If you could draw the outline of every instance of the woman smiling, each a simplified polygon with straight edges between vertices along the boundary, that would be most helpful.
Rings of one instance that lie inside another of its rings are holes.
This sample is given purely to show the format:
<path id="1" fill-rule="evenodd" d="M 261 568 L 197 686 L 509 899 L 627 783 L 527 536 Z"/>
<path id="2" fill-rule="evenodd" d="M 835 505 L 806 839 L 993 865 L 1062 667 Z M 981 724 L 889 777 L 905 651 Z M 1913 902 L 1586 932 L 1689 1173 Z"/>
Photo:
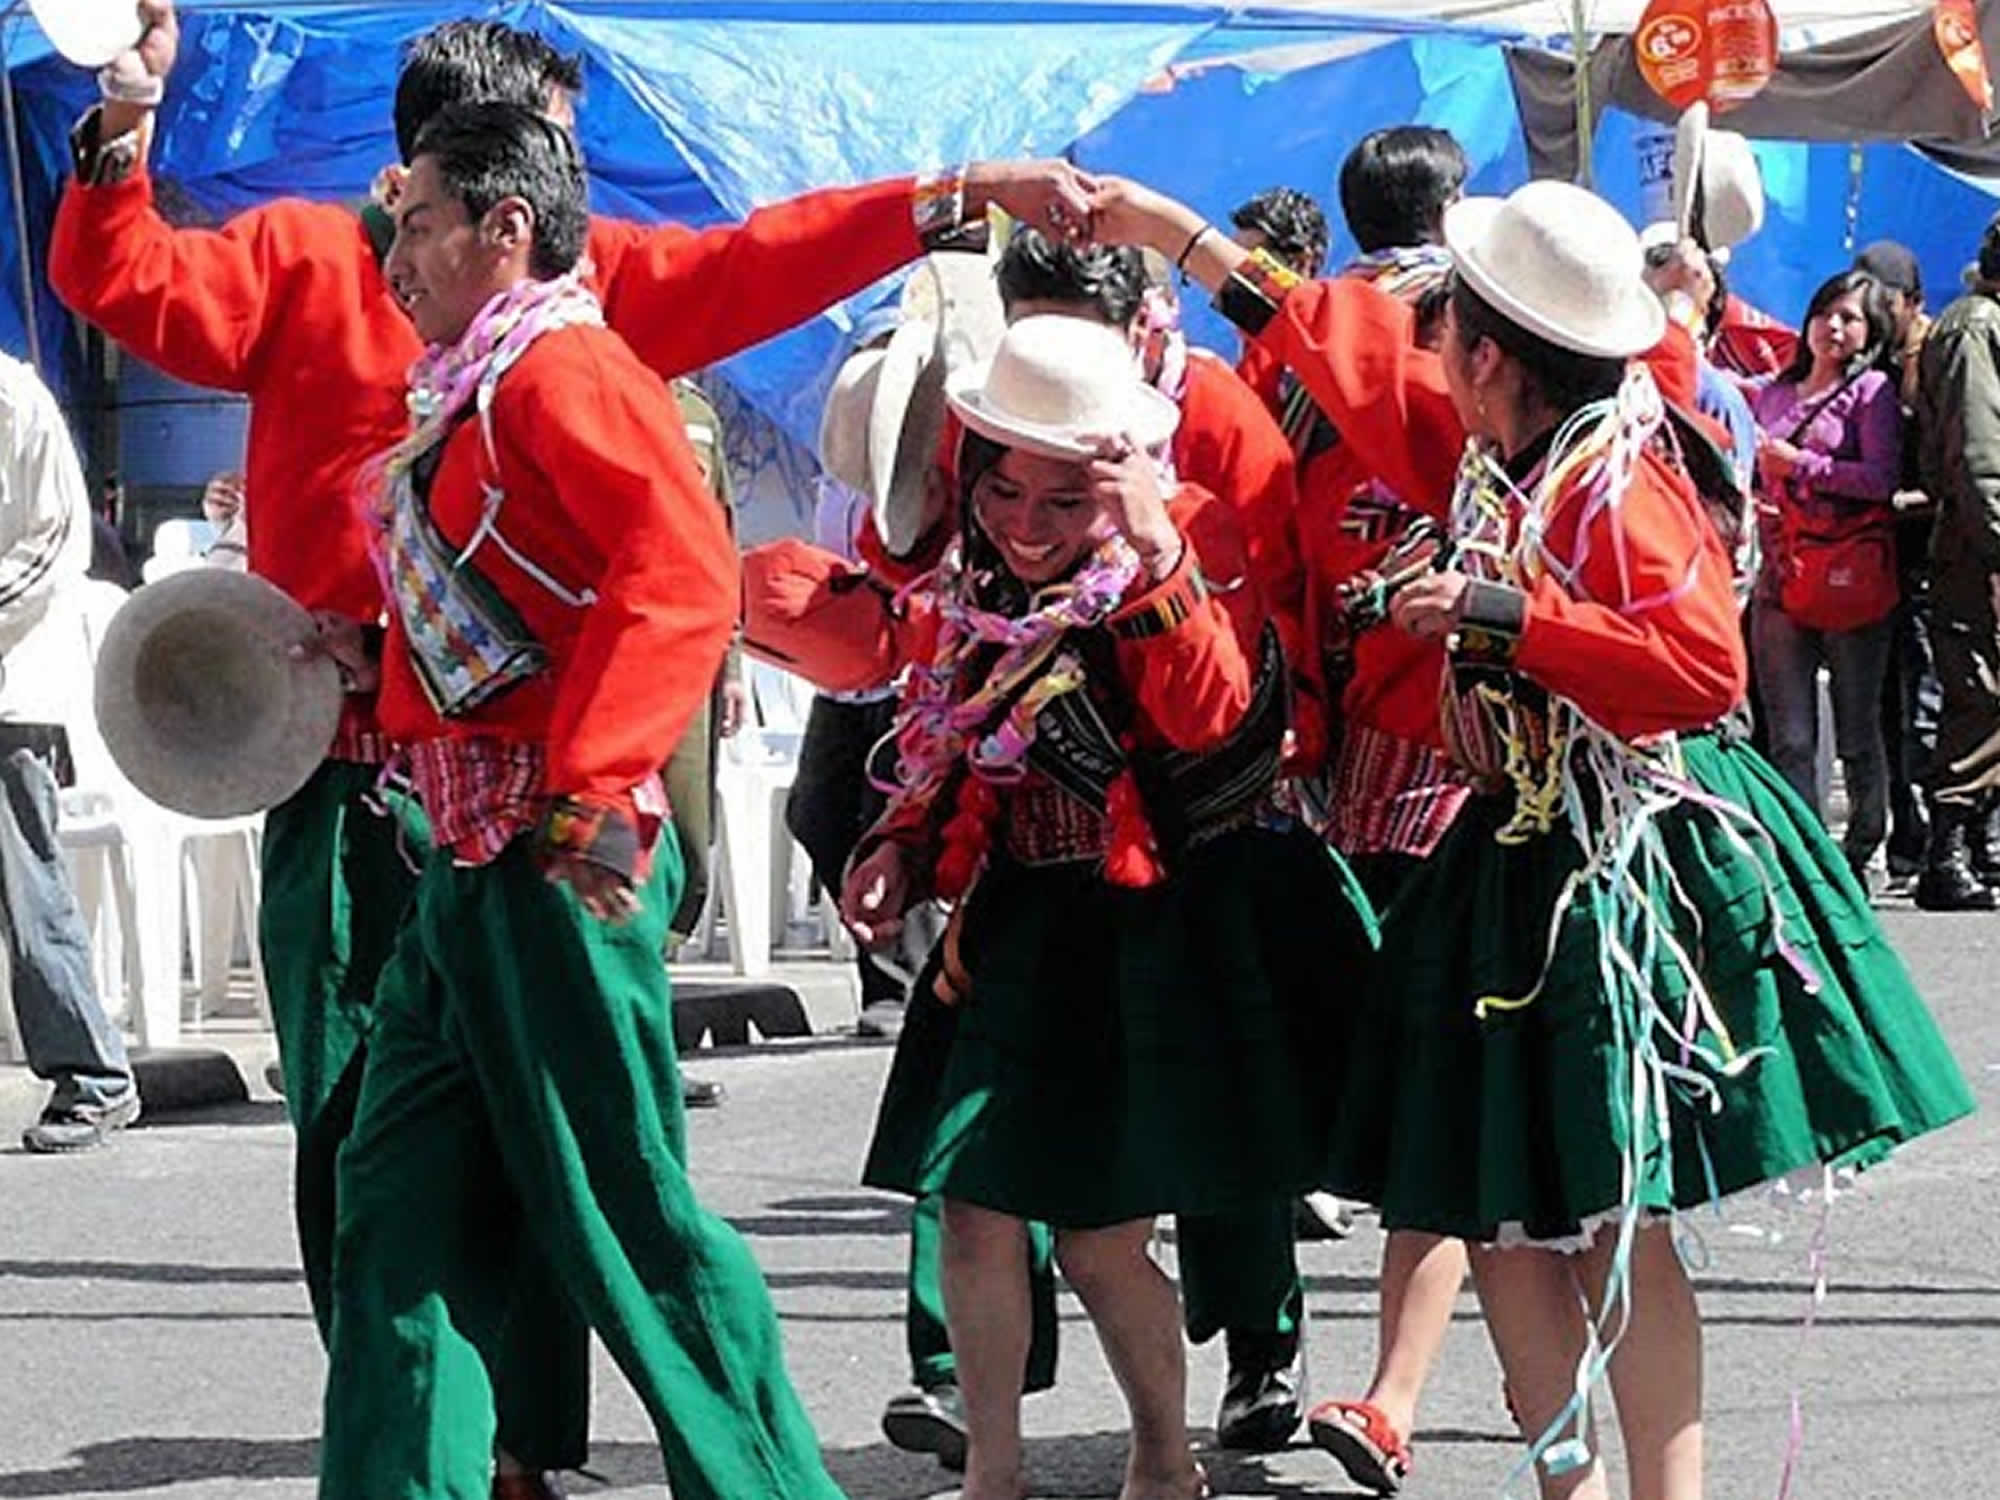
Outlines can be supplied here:
<path id="1" fill-rule="evenodd" d="M 912 903 L 929 895 L 955 903 L 951 928 L 912 1007 L 884 1099 L 866 1176 L 872 1185 L 944 1197 L 944 1295 L 969 1434 L 966 1497 L 1015 1500 L 1022 1480 L 1018 1408 L 1030 1331 L 1024 1222 L 1053 1224 L 1059 1264 L 1091 1315 L 1131 1409 L 1133 1441 L 1123 1500 L 1194 1496 L 1204 1485 L 1187 1447 L 1184 1362 L 1174 1290 L 1146 1250 L 1159 1213 L 1226 1211 L 1311 1187 L 1327 1108 L 1304 1071 L 1328 1037 L 1326 993 L 1365 953 L 1364 909 L 1334 855 L 1272 809 L 1271 792 L 1286 727 L 1285 672 L 1266 602 L 1251 579 L 1237 520 L 1216 498 L 1177 481 L 1161 459 L 1179 411 L 1147 384 L 1120 333 L 1075 317 L 1036 316 L 1015 323 L 993 359 L 952 384 L 949 400 L 968 430 L 957 458 L 959 530 L 905 639 L 916 666 L 898 731 L 896 792 L 849 873 L 843 908 L 865 938 L 888 936 Z"/>

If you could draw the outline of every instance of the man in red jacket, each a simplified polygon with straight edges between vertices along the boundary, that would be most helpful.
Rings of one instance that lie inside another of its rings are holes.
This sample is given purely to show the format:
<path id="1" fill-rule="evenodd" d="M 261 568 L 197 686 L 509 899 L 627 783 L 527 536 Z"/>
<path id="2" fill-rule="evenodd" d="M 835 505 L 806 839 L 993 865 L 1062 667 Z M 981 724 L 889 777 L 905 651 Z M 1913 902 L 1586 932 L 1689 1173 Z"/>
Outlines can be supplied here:
<path id="1" fill-rule="evenodd" d="M 404 374 L 423 348 L 380 270 L 392 228 L 385 210 L 281 200 L 242 214 L 217 231 L 171 229 L 157 211 L 145 161 L 154 115 L 177 55 L 178 29 L 169 0 L 141 0 L 148 32 L 103 75 L 106 99 L 75 131 L 76 171 L 59 209 L 50 251 L 50 280 L 63 300 L 134 354 L 183 379 L 248 395 L 251 407 L 246 496 L 251 567 L 327 617 L 374 627 L 383 603 L 352 496 L 358 470 L 407 431 Z M 1062 163 L 976 166 L 919 182 L 908 178 L 806 195 L 706 232 L 593 221 L 588 246 L 608 318 L 652 370 L 669 377 L 700 368 L 778 333 L 883 275 L 994 202 L 1016 215 L 1081 231 L 1087 221 L 1077 176 Z M 391 751 L 367 695 L 354 696 L 329 759 L 306 789 L 266 817 L 261 932 L 290 1110 L 299 1138 L 296 1205 L 307 1280 L 323 1335 L 329 1326 L 335 1156 L 351 1125 L 375 983 L 412 890 L 397 846 L 411 835 L 375 812 L 374 789 Z M 404 156 L 437 110 L 459 100 L 500 97 L 568 119 L 581 77 L 577 64 L 535 37 L 494 22 L 450 22 L 414 42 L 397 85 L 395 131 Z M 580 1464 L 587 1408 L 587 1345 L 561 1297 L 525 1294 L 500 1376 L 503 1445 L 541 1468 Z"/>
<path id="2" fill-rule="evenodd" d="M 367 472 L 362 498 L 392 589 L 378 705 L 381 729 L 404 749 L 434 840 L 393 958 L 382 973 L 358 1114 L 339 1163 L 338 1263 L 320 1487 L 326 1497 L 461 1497 L 483 1488 L 494 1419 L 487 1358 L 506 1334 L 515 1253 L 533 1243 L 636 1388 L 658 1432 L 673 1493 L 685 1500 L 838 1496 L 781 1360 L 776 1319 L 754 1260 L 737 1234 L 698 1206 L 689 1183 L 667 979 L 659 957 L 683 872 L 658 774 L 707 696 L 733 628 L 738 590 L 735 549 L 662 383 L 603 322 L 603 306 L 579 272 L 587 232 L 585 172 L 567 131 L 533 108 L 492 102 L 449 108 L 421 133 L 384 274 L 431 350 L 409 377 L 417 427 Z"/>

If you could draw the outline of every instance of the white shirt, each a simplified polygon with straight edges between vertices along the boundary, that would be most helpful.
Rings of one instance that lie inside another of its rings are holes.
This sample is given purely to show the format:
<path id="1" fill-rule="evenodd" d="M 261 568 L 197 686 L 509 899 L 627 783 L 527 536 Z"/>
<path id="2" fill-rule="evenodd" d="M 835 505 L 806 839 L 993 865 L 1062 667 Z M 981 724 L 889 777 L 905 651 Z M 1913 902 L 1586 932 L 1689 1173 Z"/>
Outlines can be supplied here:
<path id="1" fill-rule="evenodd" d="M 90 561 L 91 522 L 86 489 L 68 426 L 52 394 L 28 365 L 0 353 L 0 672 L 0 720 L 67 723 L 79 709 L 89 712 L 90 680 L 88 645 L 82 630 L 79 600 Z"/>

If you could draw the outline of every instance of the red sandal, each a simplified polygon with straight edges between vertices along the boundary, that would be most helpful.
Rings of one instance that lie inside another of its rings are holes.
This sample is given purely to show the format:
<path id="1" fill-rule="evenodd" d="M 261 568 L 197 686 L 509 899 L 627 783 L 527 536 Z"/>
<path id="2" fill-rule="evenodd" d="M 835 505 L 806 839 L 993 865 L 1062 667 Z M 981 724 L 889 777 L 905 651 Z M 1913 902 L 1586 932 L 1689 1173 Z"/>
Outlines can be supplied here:
<path id="1" fill-rule="evenodd" d="M 1329 1400 L 1313 1408 L 1306 1421 L 1312 1442 L 1335 1458 L 1350 1480 L 1380 1495 L 1396 1495 L 1410 1474 L 1411 1457 L 1407 1443 L 1399 1438 L 1383 1413 L 1371 1403 Z"/>

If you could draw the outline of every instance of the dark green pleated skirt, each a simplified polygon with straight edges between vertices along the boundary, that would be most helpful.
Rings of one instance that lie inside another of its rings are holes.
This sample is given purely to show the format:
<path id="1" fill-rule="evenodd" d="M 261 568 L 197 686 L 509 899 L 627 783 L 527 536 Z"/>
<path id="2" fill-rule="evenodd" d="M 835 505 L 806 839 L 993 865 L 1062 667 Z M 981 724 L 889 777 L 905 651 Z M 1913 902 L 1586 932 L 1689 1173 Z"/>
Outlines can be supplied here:
<path id="1" fill-rule="evenodd" d="M 1564 919 L 1542 991 L 1523 1009 L 1475 1011 L 1481 996 L 1528 996 L 1545 970 L 1558 894 L 1583 857 L 1567 828 L 1512 847 L 1494 841 L 1512 801 L 1476 798 L 1398 898 L 1383 927 L 1380 980 L 1356 1018 L 1327 1174 L 1334 1191 L 1381 1206 L 1384 1223 L 1472 1239 L 1568 1240 L 1622 1204 L 1621 1152 L 1634 1137 L 1632 1049 L 1619 1035 L 1600 964 L 1602 914 L 1585 900 Z M 1640 1121 L 1638 1199 L 1648 1209 L 1694 1206 L 1815 1165 L 1864 1166 L 1972 1109 L 1968 1086 L 1839 852 L 1815 816 L 1753 750 L 1701 737 L 1683 745 L 1689 779 L 1762 825 L 1735 843 L 1716 814 L 1684 802 L 1661 815 L 1659 829 L 1674 881 L 1656 880 L 1649 894 L 1694 962 L 1738 1051 L 1769 1050 L 1717 1085 L 1720 1108 L 1674 1091 L 1664 1133 Z M 1657 957 L 1641 966 L 1669 1013 L 1679 1015 L 1689 992 L 1679 969 Z"/>
<path id="2" fill-rule="evenodd" d="M 1092 1228 L 1162 1213 L 1218 1213 L 1313 1186 L 1321 1174 L 1345 1019 L 1370 970 L 1373 914 L 1339 858 L 1304 829 L 1243 828 L 1192 849 L 1162 885 L 1140 891 L 1113 887 L 1088 865 L 1029 867 L 997 857 L 970 898 L 961 945 L 972 993 L 954 1008 L 933 998 L 927 975 L 912 1001 L 881 1107 L 864 1179 L 871 1185 L 922 1195 L 936 1193 L 1061 1227 Z"/>

